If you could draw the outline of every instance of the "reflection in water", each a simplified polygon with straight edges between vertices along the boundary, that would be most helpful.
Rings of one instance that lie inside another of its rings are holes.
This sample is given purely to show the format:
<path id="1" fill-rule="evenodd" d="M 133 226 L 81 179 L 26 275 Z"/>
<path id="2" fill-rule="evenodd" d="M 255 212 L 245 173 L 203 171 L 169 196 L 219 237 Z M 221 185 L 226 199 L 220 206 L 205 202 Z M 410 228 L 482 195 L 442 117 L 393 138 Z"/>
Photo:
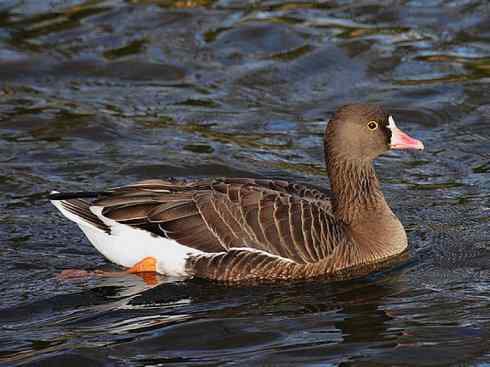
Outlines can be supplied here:
<path id="1" fill-rule="evenodd" d="M 481 364 L 490 362 L 489 205 L 489 168 L 488 137 L 490 87 L 489 7 L 487 1 L 419 2 L 388 3 L 384 2 L 184 1 L 12 1 L 0 4 L 0 232 L 1 249 L 0 364 L 96 365 L 359 365 L 363 366 Z M 421 155 L 393 152 L 375 162 L 388 200 L 404 224 L 409 236 L 411 261 L 397 268 L 352 281 L 231 287 L 205 282 L 159 278 L 154 286 L 135 276 L 61 281 L 54 275 L 67 268 L 116 270 L 89 246 L 78 230 L 63 219 L 43 200 L 51 189 L 78 191 L 119 185 L 146 178 L 220 176 L 276 177 L 326 186 L 321 139 L 326 121 L 338 105 L 352 101 L 383 102 L 409 134 L 422 138 L 427 148 Z"/>

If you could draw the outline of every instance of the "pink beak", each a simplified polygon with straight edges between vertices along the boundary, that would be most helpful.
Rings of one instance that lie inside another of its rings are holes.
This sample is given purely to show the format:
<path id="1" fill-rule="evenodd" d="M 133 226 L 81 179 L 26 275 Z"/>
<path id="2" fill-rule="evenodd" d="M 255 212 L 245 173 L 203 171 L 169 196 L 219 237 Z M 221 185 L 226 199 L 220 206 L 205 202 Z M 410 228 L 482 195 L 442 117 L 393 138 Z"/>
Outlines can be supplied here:
<path id="1" fill-rule="evenodd" d="M 411 137 L 407 134 L 400 130 L 396 125 L 392 116 L 389 116 L 389 123 L 388 127 L 392 133 L 390 147 L 392 149 L 412 149 L 423 150 L 424 148 L 422 141 L 416 139 Z"/>

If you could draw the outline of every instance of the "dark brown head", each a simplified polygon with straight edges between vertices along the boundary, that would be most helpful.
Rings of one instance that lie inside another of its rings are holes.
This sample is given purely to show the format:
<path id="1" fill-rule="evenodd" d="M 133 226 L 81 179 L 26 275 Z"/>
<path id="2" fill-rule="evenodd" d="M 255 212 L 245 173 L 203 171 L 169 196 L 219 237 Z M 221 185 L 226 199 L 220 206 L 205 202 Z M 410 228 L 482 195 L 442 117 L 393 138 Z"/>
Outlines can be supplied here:
<path id="1" fill-rule="evenodd" d="M 327 126 L 325 134 L 325 144 L 327 159 L 330 155 L 334 155 L 339 158 L 348 159 L 371 160 L 391 149 L 423 149 L 423 142 L 412 138 L 397 128 L 393 117 L 386 112 L 381 106 L 372 104 L 351 104 L 342 107 L 337 110 L 334 116 Z"/>

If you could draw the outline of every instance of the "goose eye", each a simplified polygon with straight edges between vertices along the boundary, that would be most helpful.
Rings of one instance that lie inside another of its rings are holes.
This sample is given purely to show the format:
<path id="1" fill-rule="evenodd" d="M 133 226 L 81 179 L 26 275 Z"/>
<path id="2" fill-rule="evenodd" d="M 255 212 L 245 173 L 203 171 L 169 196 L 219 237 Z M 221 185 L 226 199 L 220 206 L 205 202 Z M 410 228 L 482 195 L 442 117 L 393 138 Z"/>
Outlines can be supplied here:
<path id="1" fill-rule="evenodd" d="M 370 121 L 367 125 L 369 130 L 373 131 L 377 129 L 378 127 L 378 123 L 375 121 Z"/>

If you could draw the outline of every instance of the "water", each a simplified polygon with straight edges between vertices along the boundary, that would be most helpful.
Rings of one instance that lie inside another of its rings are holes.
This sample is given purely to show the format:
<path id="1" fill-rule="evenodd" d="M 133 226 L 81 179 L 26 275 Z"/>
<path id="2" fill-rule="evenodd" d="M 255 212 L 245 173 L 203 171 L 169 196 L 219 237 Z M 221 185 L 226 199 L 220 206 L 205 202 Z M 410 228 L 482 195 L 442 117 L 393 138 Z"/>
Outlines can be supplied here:
<path id="1" fill-rule="evenodd" d="M 490 7 L 486 1 L 335 2 L 107 0 L 9 1 L 0 2 L 0 363 L 4 365 L 219 366 L 225 365 L 386 366 L 488 365 L 490 361 L 490 176 Z M 160 277 L 154 287 L 136 276 L 61 281 L 55 276 L 65 268 L 114 269 L 87 243 L 80 231 L 56 212 L 44 199 L 49 190 L 92 190 L 156 177 L 249 176 L 277 177 L 326 186 L 323 168 L 322 136 L 325 123 L 338 105 L 353 101 L 382 102 L 394 114 L 399 126 L 425 143 L 424 153 L 392 152 L 375 162 L 386 196 L 408 231 L 411 260 L 391 271 L 352 281 L 231 288 L 199 281 L 181 282 Z"/>

